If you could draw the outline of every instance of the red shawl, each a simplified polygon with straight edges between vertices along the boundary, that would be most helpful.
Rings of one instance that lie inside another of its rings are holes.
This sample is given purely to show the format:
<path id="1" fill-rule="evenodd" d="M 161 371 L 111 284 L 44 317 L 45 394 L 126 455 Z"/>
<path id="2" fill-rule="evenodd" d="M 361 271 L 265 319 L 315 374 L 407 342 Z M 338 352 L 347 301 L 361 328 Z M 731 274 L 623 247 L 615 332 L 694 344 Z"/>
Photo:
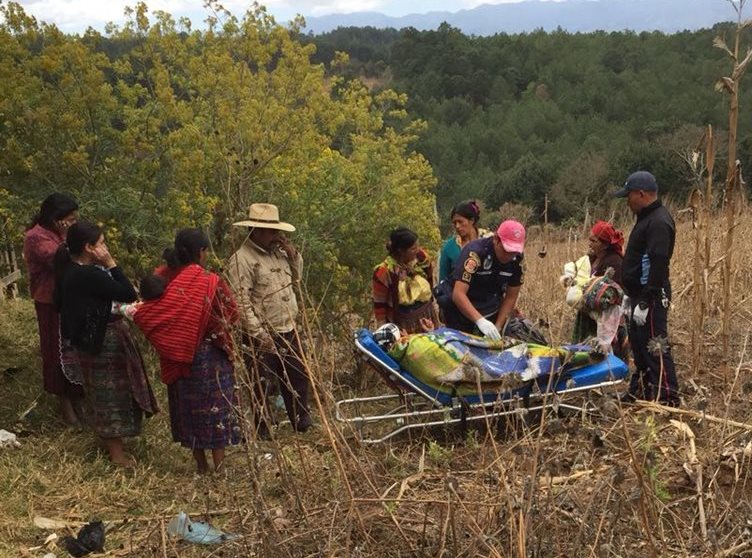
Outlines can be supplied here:
<path id="1" fill-rule="evenodd" d="M 623 255 L 624 235 L 621 231 L 617 230 L 612 224 L 601 220 L 598 220 L 593 226 L 590 233 L 601 241 L 610 246 L 620 255 Z"/>
<path id="2" fill-rule="evenodd" d="M 161 379 L 166 384 L 170 384 L 182 377 L 189 377 L 191 365 L 197 350 L 205 335 L 211 312 L 212 304 L 220 278 L 196 264 L 191 264 L 182 269 L 168 284 L 163 295 L 158 300 L 146 301 L 140 305 L 134 316 L 134 321 L 153 345 L 160 356 L 161 366 Z"/>

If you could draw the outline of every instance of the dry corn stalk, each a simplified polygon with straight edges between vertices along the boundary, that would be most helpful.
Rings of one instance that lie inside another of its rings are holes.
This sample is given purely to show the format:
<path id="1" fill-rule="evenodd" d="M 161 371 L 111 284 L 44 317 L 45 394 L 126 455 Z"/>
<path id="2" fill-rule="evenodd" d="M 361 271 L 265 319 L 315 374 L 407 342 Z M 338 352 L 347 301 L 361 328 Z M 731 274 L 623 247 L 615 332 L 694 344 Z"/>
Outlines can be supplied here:
<path id="1" fill-rule="evenodd" d="M 707 175 L 705 194 L 699 186 L 692 193 L 690 202 L 693 212 L 694 248 L 693 285 L 694 302 L 692 320 L 693 324 L 691 341 L 692 345 L 692 370 L 695 375 L 700 369 L 704 352 L 704 331 L 706 311 L 709 305 L 708 294 L 708 279 L 710 272 L 710 242 L 708 230 L 712 200 L 714 161 L 715 150 L 712 126 L 708 125 L 706 132 L 692 155 L 691 164 L 701 178 L 704 171 Z M 700 150 L 704 144 L 705 150 L 705 168 L 700 168 L 698 163 L 701 159 Z"/>
<path id="2" fill-rule="evenodd" d="M 719 36 L 714 41 L 714 46 L 726 52 L 733 63 L 731 75 L 723 77 L 716 83 L 716 90 L 728 93 L 730 102 L 729 115 L 727 172 L 725 185 L 724 198 L 726 217 L 726 227 L 724 249 L 724 262 L 722 278 L 722 336 L 724 377 L 728 379 L 729 368 L 728 357 L 730 347 L 731 305 L 733 274 L 734 268 L 733 264 L 734 232 L 736 225 L 737 203 L 741 188 L 741 169 L 736 157 L 740 81 L 752 59 L 752 49 L 748 49 L 744 58 L 740 60 L 741 33 L 752 23 L 743 21 L 742 14 L 746 0 L 729 0 L 737 14 L 737 23 L 735 31 L 733 50 L 728 46 L 723 37 Z"/>

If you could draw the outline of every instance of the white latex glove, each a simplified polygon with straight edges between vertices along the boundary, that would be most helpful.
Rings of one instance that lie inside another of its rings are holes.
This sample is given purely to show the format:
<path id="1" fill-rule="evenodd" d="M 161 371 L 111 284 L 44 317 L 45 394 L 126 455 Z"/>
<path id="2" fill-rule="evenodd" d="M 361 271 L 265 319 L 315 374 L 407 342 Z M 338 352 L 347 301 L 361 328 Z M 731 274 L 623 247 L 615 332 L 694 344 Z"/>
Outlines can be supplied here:
<path id="1" fill-rule="evenodd" d="M 646 323 L 649 310 L 648 306 L 637 305 L 634 310 L 632 318 L 634 324 L 638 326 L 644 326 Z"/>
<path id="2" fill-rule="evenodd" d="M 475 323 L 475 324 L 484 336 L 492 340 L 501 340 L 501 335 L 499 331 L 494 323 L 485 318 L 481 317 Z"/>

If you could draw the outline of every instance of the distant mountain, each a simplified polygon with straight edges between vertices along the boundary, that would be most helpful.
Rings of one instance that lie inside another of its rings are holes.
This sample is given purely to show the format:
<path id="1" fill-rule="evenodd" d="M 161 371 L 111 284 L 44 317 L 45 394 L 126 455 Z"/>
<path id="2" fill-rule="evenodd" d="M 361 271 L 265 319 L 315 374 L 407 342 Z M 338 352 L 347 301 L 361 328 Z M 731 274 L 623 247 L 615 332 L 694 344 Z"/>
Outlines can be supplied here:
<path id="1" fill-rule="evenodd" d="M 420 30 L 435 29 L 444 21 L 468 34 L 481 35 L 528 32 L 536 29 L 553 30 L 560 28 L 570 32 L 588 32 L 597 30 L 614 31 L 628 30 L 641 31 L 660 31 L 668 33 L 711 27 L 719 22 L 735 20 L 735 13 L 727 0 L 571 0 L 557 1 L 527 0 L 522 2 L 490 5 L 485 4 L 472 9 L 455 12 L 434 12 L 395 17 L 373 12 L 359 12 L 306 18 L 308 29 L 315 34 L 327 32 L 340 27 L 353 26 L 357 27 L 396 28 L 413 27 Z"/>

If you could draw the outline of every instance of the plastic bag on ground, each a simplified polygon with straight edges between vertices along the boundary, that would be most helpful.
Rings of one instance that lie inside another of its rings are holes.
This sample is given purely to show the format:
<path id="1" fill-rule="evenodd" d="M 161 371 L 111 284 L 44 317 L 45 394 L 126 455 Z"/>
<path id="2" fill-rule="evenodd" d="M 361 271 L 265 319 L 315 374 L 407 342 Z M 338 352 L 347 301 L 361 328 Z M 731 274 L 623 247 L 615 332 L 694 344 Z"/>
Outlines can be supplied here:
<path id="1" fill-rule="evenodd" d="M 17 439 L 16 435 L 3 429 L 0 429 L 0 448 L 11 447 L 15 448 L 21 446 L 20 442 Z"/>
<path id="2" fill-rule="evenodd" d="M 168 533 L 192 543 L 201 544 L 218 544 L 240 538 L 238 535 L 226 534 L 219 530 L 204 522 L 192 521 L 185 512 L 181 512 L 171 520 L 168 526 Z"/>

